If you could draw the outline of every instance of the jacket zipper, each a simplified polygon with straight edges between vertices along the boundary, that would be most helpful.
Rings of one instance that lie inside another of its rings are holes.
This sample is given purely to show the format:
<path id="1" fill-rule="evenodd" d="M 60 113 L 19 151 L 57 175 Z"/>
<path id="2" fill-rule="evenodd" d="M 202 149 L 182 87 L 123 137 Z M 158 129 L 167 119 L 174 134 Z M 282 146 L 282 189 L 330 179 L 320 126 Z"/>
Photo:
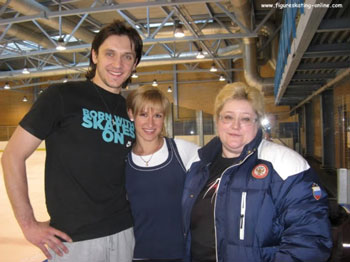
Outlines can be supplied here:
<path id="1" fill-rule="evenodd" d="M 215 212 L 216 208 L 216 204 L 217 196 L 215 197 L 214 208 L 214 220 L 215 242 L 216 262 L 217 261 L 219 261 L 218 258 L 217 238 L 217 234 L 216 219 L 216 214 Z M 243 162 L 251 156 L 255 151 L 253 151 L 244 158 L 240 163 L 232 165 L 232 166 L 226 168 L 222 173 L 220 177 L 220 180 L 218 184 L 217 191 L 218 192 L 219 192 L 219 188 L 221 183 L 221 179 L 223 175 L 226 171 L 232 167 L 237 166 L 243 164 Z M 244 230 L 243 228 L 243 232 L 244 234 Z M 242 192 L 245 193 L 246 195 L 246 192 Z"/>
<path id="2" fill-rule="evenodd" d="M 240 221 L 240 225 L 239 234 L 240 240 L 244 240 L 245 222 L 246 204 L 246 198 L 247 192 L 242 192 L 241 200 L 241 204 Z"/>

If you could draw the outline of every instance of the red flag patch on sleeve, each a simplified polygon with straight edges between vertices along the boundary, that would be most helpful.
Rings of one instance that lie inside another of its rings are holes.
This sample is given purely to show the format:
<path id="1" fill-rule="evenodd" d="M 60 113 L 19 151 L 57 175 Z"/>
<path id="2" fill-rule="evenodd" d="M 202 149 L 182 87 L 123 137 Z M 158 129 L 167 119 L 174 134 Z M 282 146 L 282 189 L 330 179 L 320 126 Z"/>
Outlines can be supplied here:
<path id="1" fill-rule="evenodd" d="M 322 194 L 321 188 L 320 188 L 318 184 L 314 183 L 313 182 L 312 189 L 313 195 L 316 200 L 319 200 L 321 198 Z"/>

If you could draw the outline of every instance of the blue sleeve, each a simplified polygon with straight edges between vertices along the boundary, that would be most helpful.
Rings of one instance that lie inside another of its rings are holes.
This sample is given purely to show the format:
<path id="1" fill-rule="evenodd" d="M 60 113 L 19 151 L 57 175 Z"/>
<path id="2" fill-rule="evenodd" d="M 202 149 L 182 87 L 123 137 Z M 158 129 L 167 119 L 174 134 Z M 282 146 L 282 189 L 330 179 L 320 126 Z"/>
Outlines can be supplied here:
<path id="1" fill-rule="evenodd" d="M 301 173 L 288 177 L 282 184 L 281 188 L 272 189 L 276 193 L 275 197 L 277 210 L 279 215 L 279 222 L 283 228 L 280 245 L 276 253 L 273 261 L 277 262 L 302 261 L 318 262 L 327 261 L 330 255 L 332 246 L 331 229 L 330 222 L 328 216 L 328 203 L 327 194 L 319 184 L 317 175 L 311 168 Z"/>

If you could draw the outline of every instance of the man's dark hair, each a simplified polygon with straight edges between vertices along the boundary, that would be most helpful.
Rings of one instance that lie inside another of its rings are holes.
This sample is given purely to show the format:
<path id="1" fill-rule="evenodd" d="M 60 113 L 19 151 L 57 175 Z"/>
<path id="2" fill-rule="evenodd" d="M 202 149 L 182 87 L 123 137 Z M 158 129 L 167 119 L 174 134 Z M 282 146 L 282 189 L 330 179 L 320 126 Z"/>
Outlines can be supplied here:
<path id="1" fill-rule="evenodd" d="M 94 64 L 92 57 L 92 50 L 94 50 L 96 55 L 98 55 L 98 49 L 109 36 L 116 35 L 122 36 L 124 35 L 128 37 L 133 46 L 135 50 L 136 56 L 136 66 L 140 62 L 142 54 L 143 44 L 141 37 L 135 29 L 125 24 L 119 20 L 114 20 L 113 22 L 107 25 L 100 30 L 94 38 L 92 43 L 91 50 L 89 58 L 90 63 L 89 68 L 86 74 L 86 78 L 90 80 L 95 76 L 96 70 L 96 64 Z M 123 82 L 122 88 L 125 88 L 131 80 L 130 76 L 124 84 Z"/>

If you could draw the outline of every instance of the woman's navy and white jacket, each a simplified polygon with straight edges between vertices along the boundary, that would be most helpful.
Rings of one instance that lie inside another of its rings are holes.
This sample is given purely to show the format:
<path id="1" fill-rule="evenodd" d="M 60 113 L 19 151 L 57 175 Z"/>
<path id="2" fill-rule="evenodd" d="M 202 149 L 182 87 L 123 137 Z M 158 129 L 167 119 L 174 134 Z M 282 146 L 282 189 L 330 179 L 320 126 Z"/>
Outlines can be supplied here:
<path id="1" fill-rule="evenodd" d="M 217 262 L 257 262 L 262 261 L 287 262 L 291 261 L 314 262 L 326 261 L 330 255 L 332 245 L 326 192 L 319 186 L 317 175 L 310 167 L 304 158 L 294 151 L 278 144 L 262 139 L 261 129 L 254 140 L 245 146 L 239 158 L 239 163 L 231 166 L 222 173 L 217 189 L 216 199 L 214 205 L 214 217 L 216 242 Z M 190 221 L 191 211 L 198 195 L 207 182 L 210 164 L 221 151 L 222 145 L 217 136 L 205 146 L 199 150 L 200 161 L 193 164 L 187 175 L 185 185 L 183 197 L 183 214 L 186 245 L 187 261 L 191 261 L 190 256 L 191 237 L 190 232 Z"/>

